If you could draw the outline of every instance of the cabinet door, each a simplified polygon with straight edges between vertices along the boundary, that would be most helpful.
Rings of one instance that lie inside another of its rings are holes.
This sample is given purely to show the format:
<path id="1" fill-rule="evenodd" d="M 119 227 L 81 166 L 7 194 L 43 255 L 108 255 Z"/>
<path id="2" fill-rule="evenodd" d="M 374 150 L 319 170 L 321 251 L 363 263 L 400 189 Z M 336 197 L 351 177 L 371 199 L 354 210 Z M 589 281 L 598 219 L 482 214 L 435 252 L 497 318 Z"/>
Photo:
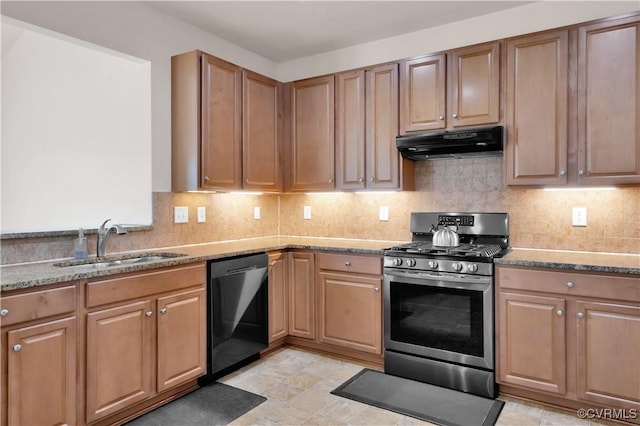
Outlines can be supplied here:
<path id="1" fill-rule="evenodd" d="M 280 136 L 281 130 L 279 124 L 280 116 L 279 82 L 247 70 L 242 71 L 243 92 L 242 141 L 242 156 L 243 189 L 248 189 L 270 191 L 282 191 L 283 185 Z"/>
<path id="2" fill-rule="evenodd" d="M 500 118 L 500 44 L 496 42 L 487 44 L 472 46 L 455 50 L 450 54 L 451 66 L 451 78 L 449 82 L 450 104 L 451 109 L 447 120 L 451 127 L 458 127 L 485 124 L 498 123 Z"/>
<path id="3" fill-rule="evenodd" d="M 365 184 L 365 70 L 357 70 L 336 75 L 336 170 L 337 186 L 342 189 L 363 189 Z"/>
<path id="4" fill-rule="evenodd" d="M 318 304 L 319 308 L 319 338 L 321 342 L 375 354 L 382 354 L 382 312 L 381 279 L 379 278 L 321 270 L 319 276 Z"/>
<path id="5" fill-rule="evenodd" d="M 376 67 L 366 71 L 366 149 L 367 167 L 366 184 L 368 188 L 377 189 L 396 189 L 400 187 L 400 156 L 396 146 L 395 138 L 398 134 L 398 64 L 390 64 Z"/>
<path id="6" fill-rule="evenodd" d="M 176 294 L 159 298 L 157 304 L 157 391 L 161 392 L 171 387 L 200 376 L 206 372 L 206 351 L 207 347 L 206 328 L 206 295 L 205 288 Z"/>
<path id="7" fill-rule="evenodd" d="M 565 299 L 499 292 L 499 328 L 500 326 L 498 372 L 499 382 L 562 395 L 566 393 L 566 354 L 565 331 Z"/>
<path id="8" fill-rule="evenodd" d="M 632 18 L 584 26 L 579 29 L 578 78 L 578 181 L 582 184 L 640 184 L 640 58 L 640 18 L 636 16 Z"/>
<path id="9" fill-rule="evenodd" d="M 241 112 L 241 72 L 240 67 L 203 53 L 202 57 L 201 132 L 201 169 L 200 184 L 203 189 L 241 189 L 242 174 L 241 169 Z"/>
<path id="10" fill-rule="evenodd" d="M 640 410 L 640 306 L 577 301 L 577 394 L 578 398 L 609 406 L 623 407 Z"/>
<path id="11" fill-rule="evenodd" d="M 73 317 L 23 328 L 8 332 L 6 352 L 2 351 L 8 361 L 8 385 L 7 392 L 8 404 L 8 425 L 72 425 L 76 423 L 76 350 L 76 319 Z"/>
<path id="12" fill-rule="evenodd" d="M 290 191 L 329 190 L 334 189 L 334 163 L 335 159 L 334 148 L 334 76 L 325 76 L 294 82 L 292 86 L 291 155 Z"/>
<path id="13" fill-rule="evenodd" d="M 446 113 L 446 54 L 438 54 L 403 61 L 400 79 L 400 130 L 403 135 L 408 132 L 444 129 L 446 125 L 445 117 Z"/>
<path id="14" fill-rule="evenodd" d="M 529 185 L 562 184 L 567 183 L 567 136 L 568 132 L 567 115 L 568 34 L 566 30 L 510 40 L 507 44 L 507 94 L 506 117 L 507 144 L 506 149 L 507 185 Z"/>
<path id="15" fill-rule="evenodd" d="M 315 335 L 314 282 L 314 254 L 303 252 L 290 252 L 288 261 L 289 273 L 289 334 L 293 336 L 314 339 Z"/>
<path id="16" fill-rule="evenodd" d="M 151 351 L 153 323 L 155 319 L 151 301 L 142 301 L 114 308 L 88 313 L 87 318 L 87 388 L 86 392 L 87 422 L 91 422 L 149 397 L 152 393 L 152 356 L 156 355 Z"/>
<path id="17" fill-rule="evenodd" d="M 286 252 L 269 253 L 268 288 L 269 286 L 269 342 L 271 343 L 288 335 L 288 304 L 287 271 Z"/>

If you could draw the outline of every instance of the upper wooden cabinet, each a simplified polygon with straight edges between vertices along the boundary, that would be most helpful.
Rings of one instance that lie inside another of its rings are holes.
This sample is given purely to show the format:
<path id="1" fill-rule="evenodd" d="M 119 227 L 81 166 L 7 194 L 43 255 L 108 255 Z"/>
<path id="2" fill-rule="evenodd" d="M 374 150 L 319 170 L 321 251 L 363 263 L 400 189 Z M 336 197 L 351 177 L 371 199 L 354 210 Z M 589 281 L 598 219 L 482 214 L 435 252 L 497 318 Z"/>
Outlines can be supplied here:
<path id="1" fill-rule="evenodd" d="M 400 133 L 435 130 L 496 123 L 500 122 L 500 42 L 494 42 L 457 49 L 451 52 L 404 60 L 402 64 L 400 80 Z"/>
<path id="2" fill-rule="evenodd" d="M 398 64 L 389 64 L 375 67 L 371 69 L 346 72 L 336 75 L 336 168 L 337 186 L 341 189 L 413 189 L 413 162 L 404 160 L 399 154 L 395 144 L 395 139 L 398 133 Z"/>
<path id="3" fill-rule="evenodd" d="M 332 75 L 293 82 L 291 89 L 291 136 L 289 157 L 289 174 L 286 180 L 288 190 L 295 192 L 314 190 L 328 191 L 334 189 L 335 185 L 334 148 L 334 76 Z"/>
<path id="4" fill-rule="evenodd" d="M 608 21 L 580 27 L 578 33 L 578 183 L 583 184 L 640 184 L 640 17 L 636 16 L 630 18 Z"/>
<path id="5" fill-rule="evenodd" d="M 527 185 L 560 184 L 567 182 L 567 148 L 568 128 L 567 115 L 568 83 L 568 31 L 558 31 L 510 40 L 507 44 L 506 122 L 507 140 L 506 152 L 507 162 L 507 185 Z"/>
<path id="6" fill-rule="evenodd" d="M 282 191 L 281 147 L 282 109 L 279 83 L 202 52 L 194 51 L 172 57 L 172 191 L 251 189 L 269 191 Z"/>

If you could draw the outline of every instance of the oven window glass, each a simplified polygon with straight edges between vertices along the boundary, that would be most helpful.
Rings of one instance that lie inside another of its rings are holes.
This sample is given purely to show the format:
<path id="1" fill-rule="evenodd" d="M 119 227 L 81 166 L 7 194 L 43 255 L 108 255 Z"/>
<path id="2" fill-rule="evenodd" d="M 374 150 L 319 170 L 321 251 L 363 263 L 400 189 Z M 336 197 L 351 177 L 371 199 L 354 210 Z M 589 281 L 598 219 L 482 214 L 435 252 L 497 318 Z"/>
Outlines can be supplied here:
<path id="1" fill-rule="evenodd" d="M 433 348 L 482 357 L 484 345 L 483 332 L 483 295 L 481 291 L 476 291 L 392 282 L 390 288 L 390 336 L 393 341 Z"/>

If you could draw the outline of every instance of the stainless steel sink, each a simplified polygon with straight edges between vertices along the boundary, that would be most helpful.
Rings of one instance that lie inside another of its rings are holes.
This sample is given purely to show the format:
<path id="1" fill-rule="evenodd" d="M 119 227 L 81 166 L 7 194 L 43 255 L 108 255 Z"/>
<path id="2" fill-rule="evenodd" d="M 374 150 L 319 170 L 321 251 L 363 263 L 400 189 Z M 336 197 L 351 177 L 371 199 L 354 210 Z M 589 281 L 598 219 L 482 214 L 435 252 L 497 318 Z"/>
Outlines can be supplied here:
<path id="1" fill-rule="evenodd" d="M 99 257 L 74 261 L 64 262 L 54 264 L 54 266 L 76 271 L 88 271 L 97 270 L 117 266 L 125 266 L 169 259 L 179 257 L 186 256 L 185 254 L 175 253 L 144 253 L 146 254 L 135 255 L 113 256 L 98 258 Z"/>

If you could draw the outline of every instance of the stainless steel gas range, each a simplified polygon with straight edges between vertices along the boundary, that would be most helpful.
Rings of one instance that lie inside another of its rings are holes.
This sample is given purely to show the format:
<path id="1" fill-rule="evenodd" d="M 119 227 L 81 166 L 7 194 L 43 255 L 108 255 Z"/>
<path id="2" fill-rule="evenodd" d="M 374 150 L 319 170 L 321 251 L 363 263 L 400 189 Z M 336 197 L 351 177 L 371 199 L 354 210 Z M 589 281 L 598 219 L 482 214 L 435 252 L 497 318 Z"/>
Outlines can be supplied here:
<path id="1" fill-rule="evenodd" d="M 417 212 L 411 214 L 412 241 L 386 250 L 384 257 L 384 338 L 385 348 L 384 367 L 386 373 L 491 398 L 496 398 L 494 351 L 494 259 L 508 253 L 508 215 L 504 213 L 465 213 Z"/>

